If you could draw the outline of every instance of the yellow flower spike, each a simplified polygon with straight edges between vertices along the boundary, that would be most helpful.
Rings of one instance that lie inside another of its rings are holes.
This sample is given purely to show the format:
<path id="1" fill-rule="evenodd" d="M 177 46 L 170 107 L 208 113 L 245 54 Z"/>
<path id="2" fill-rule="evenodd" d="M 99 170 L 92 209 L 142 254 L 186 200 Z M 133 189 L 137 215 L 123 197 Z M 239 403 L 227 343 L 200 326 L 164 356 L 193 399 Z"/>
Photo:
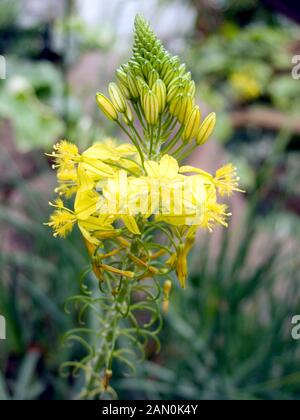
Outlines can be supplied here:
<path id="1" fill-rule="evenodd" d="M 159 114 L 159 104 L 157 96 L 155 95 L 153 91 L 150 90 L 145 94 L 144 99 L 144 110 L 146 121 L 151 125 L 155 125 L 158 120 Z"/>
<path id="2" fill-rule="evenodd" d="M 200 127 L 201 115 L 200 109 L 199 106 L 194 106 L 190 114 L 187 118 L 185 124 L 185 128 L 183 133 L 182 138 L 184 142 L 188 142 L 195 138 L 196 137 Z"/>
<path id="3" fill-rule="evenodd" d="M 197 145 L 204 145 L 212 133 L 214 129 L 216 122 L 216 115 L 213 111 L 205 118 L 200 127 L 199 132 L 198 132 L 196 141 Z"/>
<path id="4" fill-rule="evenodd" d="M 121 113 L 125 113 L 127 108 L 127 105 L 126 100 L 123 95 L 117 84 L 112 82 L 111 84 L 110 82 L 108 89 L 111 100 L 112 103 L 116 110 Z"/>
<path id="5" fill-rule="evenodd" d="M 166 105 L 166 87 L 164 83 L 161 79 L 158 79 L 154 84 L 152 88 L 152 89 L 158 100 L 159 113 L 161 113 L 164 109 Z"/>
<path id="6" fill-rule="evenodd" d="M 97 104 L 106 117 L 112 121 L 117 121 L 118 119 L 118 114 L 113 104 L 106 96 L 101 93 L 97 93 L 96 96 L 96 100 Z"/>
<path id="7" fill-rule="evenodd" d="M 237 175 L 236 168 L 230 163 L 226 165 L 217 170 L 215 175 L 214 182 L 217 188 L 220 195 L 223 196 L 231 196 L 234 191 L 243 192 L 245 192 L 244 191 L 238 188 L 239 178 Z"/>

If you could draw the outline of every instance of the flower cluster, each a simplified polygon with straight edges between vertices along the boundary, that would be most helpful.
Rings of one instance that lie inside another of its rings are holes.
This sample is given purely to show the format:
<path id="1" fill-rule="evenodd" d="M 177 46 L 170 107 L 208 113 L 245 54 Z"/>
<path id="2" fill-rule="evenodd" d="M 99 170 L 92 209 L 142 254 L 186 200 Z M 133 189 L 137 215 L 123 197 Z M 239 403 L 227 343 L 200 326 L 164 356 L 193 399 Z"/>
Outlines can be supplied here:
<path id="1" fill-rule="evenodd" d="M 75 145 L 64 140 L 55 145 L 51 155 L 54 159 L 59 185 L 56 190 L 59 194 L 59 198 L 50 204 L 56 208 L 48 224 L 54 229 L 54 235 L 64 237 L 71 232 L 76 222 L 86 242 L 99 246 L 103 239 L 125 235 L 141 235 L 139 224 L 152 217 L 157 221 L 172 225 L 189 235 L 199 227 L 211 230 L 215 224 L 228 225 L 226 220 L 229 215 L 226 204 L 218 203 L 217 196 L 230 196 L 233 191 L 239 191 L 235 168 L 229 164 L 216 171 L 215 176 L 192 166 L 179 166 L 177 160 L 168 154 L 163 155 L 159 160 L 145 160 L 142 166 L 137 149 L 133 145 L 125 144 L 118 146 L 111 138 L 101 143 L 96 143 L 81 154 Z M 63 202 L 62 197 L 70 198 L 75 193 L 74 207 L 70 210 Z"/>
<path id="2" fill-rule="evenodd" d="M 139 335 L 155 337 L 154 333 L 138 326 L 134 309 L 144 309 L 155 315 L 149 326 L 154 325 L 160 314 L 149 304 L 157 301 L 152 292 L 140 284 L 140 280 L 152 278 L 158 288 L 158 296 L 163 295 L 163 310 L 168 310 L 171 287 L 171 273 L 175 272 L 181 286 L 185 288 L 188 271 L 187 257 L 195 241 L 195 236 L 198 229 L 212 230 L 218 224 L 227 227 L 228 211 L 227 205 L 218 201 L 220 197 L 230 196 L 234 191 L 239 191 L 237 172 L 232 164 L 228 164 L 219 169 L 212 175 L 198 168 L 181 164 L 195 149 L 206 142 L 214 129 L 216 118 L 214 113 L 209 114 L 202 121 L 200 108 L 195 103 L 195 84 L 185 66 L 179 59 L 166 51 L 145 20 L 138 16 L 135 23 L 135 38 L 132 58 L 116 72 L 117 80 L 108 85 L 109 98 L 102 93 L 96 95 L 97 104 L 107 118 L 116 123 L 132 142 L 120 144 L 112 138 L 93 145 L 81 153 L 75 145 L 65 140 L 58 142 L 50 156 L 57 171 L 57 199 L 51 204 L 55 209 L 48 224 L 54 231 L 54 236 L 64 237 L 70 233 L 76 224 L 81 232 L 91 258 L 91 266 L 100 283 L 106 285 L 106 292 L 104 311 L 107 315 L 105 326 L 116 325 L 127 316 L 133 322 Z M 115 351 L 116 336 L 124 334 L 121 327 L 112 331 L 102 330 L 102 340 L 97 352 L 91 354 L 80 367 L 89 373 L 100 366 L 105 368 L 100 387 L 106 388 L 113 358 L 121 354 Z M 132 303 L 133 291 L 144 291 L 146 302 Z M 93 388 L 95 376 L 91 376 L 86 394 L 97 392 Z M 134 341 L 131 327 L 125 333 Z M 90 307 L 90 300 L 88 296 L 84 308 Z M 109 335 L 114 337 L 113 343 L 106 340 Z M 160 278 L 165 282 L 160 285 Z"/>

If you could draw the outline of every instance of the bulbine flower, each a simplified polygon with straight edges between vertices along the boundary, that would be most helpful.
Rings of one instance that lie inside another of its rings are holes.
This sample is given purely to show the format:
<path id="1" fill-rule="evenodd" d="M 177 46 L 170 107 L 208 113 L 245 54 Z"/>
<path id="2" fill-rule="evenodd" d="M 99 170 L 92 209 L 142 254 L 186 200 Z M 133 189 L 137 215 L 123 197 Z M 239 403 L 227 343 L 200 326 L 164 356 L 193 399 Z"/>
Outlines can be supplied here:
<path id="1" fill-rule="evenodd" d="M 97 389 L 107 390 L 109 379 L 105 372 L 111 372 L 113 357 L 124 361 L 125 353 L 115 349 L 117 338 L 123 334 L 121 324 L 123 319 L 130 319 L 137 331 L 137 337 L 155 337 L 151 328 L 160 317 L 156 304 L 157 296 L 162 296 L 163 312 L 168 310 L 172 285 L 171 276 L 175 273 L 182 288 L 186 287 L 188 272 L 188 256 L 193 246 L 198 229 L 212 230 L 217 225 L 227 227 L 230 214 L 227 208 L 219 199 L 240 190 L 236 170 L 230 163 L 217 170 L 214 176 L 199 168 L 180 164 L 197 148 L 204 144 L 212 133 L 216 122 L 216 113 L 211 113 L 201 121 L 201 112 L 195 101 L 195 83 L 179 58 L 168 53 L 152 31 L 144 18 L 137 16 L 135 23 L 133 57 L 116 71 L 116 80 L 108 85 L 109 100 L 102 92 L 96 95 L 97 104 L 105 116 L 120 127 L 132 143 L 121 144 L 111 138 L 94 144 L 85 151 L 80 152 L 77 146 L 65 140 L 58 142 L 49 156 L 53 159 L 53 166 L 57 171 L 58 186 L 55 190 L 59 197 L 51 204 L 55 209 L 47 224 L 54 230 L 54 236 L 65 238 L 77 224 L 82 235 L 90 257 L 92 270 L 104 290 L 103 309 L 106 319 L 100 332 L 101 345 L 79 364 L 75 364 L 90 375 L 85 391 L 84 397 L 94 395 Z M 153 317 L 144 327 L 140 326 L 135 313 L 136 308 L 150 311 Z M 142 280 L 151 278 L 158 289 L 156 296 Z M 145 299 L 136 304 L 132 298 L 133 292 L 144 293 Z M 138 338 L 132 336 L 134 328 L 129 328 L 124 335 L 135 343 Z M 102 380 L 97 382 L 97 375 L 91 375 L 93 369 L 102 369 Z M 94 308 L 88 294 L 84 308 Z M 62 198 L 69 200 L 70 206 L 65 205 Z"/>

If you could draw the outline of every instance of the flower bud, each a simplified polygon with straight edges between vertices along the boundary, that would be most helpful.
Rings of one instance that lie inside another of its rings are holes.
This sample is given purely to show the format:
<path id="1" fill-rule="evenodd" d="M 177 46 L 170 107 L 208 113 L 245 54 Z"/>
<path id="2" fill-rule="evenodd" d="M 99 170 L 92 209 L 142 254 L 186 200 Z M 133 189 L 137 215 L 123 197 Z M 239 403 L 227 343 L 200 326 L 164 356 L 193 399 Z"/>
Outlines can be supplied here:
<path id="1" fill-rule="evenodd" d="M 216 120 L 216 115 L 213 111 L 205 118 L 200 127 L 197 137 L 196 141 L 198 145 L 202 145 L 205 144 L 211 134 L 212 133 L 215 126 Z"/>
<path id="2" fill-rule="evenodd" d="M 153 91 L 150 90 L 145 94 L 143 102 L 145 117 L 147 122 L 152 125 L 155 125 L 158 119 L 159 113 L 159 107 L 158 100 L 156 96 L 153 92 Z"/>
<path id="3" fill-rule="evenodd" d="M 167 98 L 167 102 L 170 103 L 179 93 L 183 93 L 181 91 L 181 84 L 175 84 L 171 87 L 169 86 Z"/>
<path id="4" fill-rule="evenodd" d="M 134 116 L 131 109 L 130 105 L 127 102 L 127 105 L 125 113 L 123 116 L 123 117 L 125 124 L 129 126 L 133 124 L 134 120 Z"/>
<path id="5" fill-rule="evenodd" d="M 104 95 L 101 93 L 97 93 L 96 96 L 96 101 L 99 107 L 109 120 L 116 121 L 118 120 L 118 114 L 114 106 L 110 100 Z"/>
<path id="6" fill-rule="evenodd" d="M 181 109 L 182 103 L 183 94 L 179 94 L 171 101 L 169 110 L 170 114 L 174 117 L 178 117 L 179 114 Z"/>
<path id="7" fill-rule="evenodd" d="M 127 76 L 125 72 L 121 69 L 120 68 L 116 70 L 116 74 L 117 78 L 122 84 L 127 85 Z"/>
<path id="8" fill-rule="evenodd" d="M 116 83 L 110 83 L 108 89 L 111 100 L 113 104 L 117 111 L 121 113 L 125 113 L 127 107 L 126 100 L 124 97 L 122 92 Z"/>
<path id="9" fill-rule="evenodd" d="M 182 101 L 180 110 L 178 115 L 178 119 L 181 123 L 182 124 L 186 121 L 191 112 L 193 107 L 193 103 L 192 99 L 190 95 L 183 95 L 182 97 Z"/>
<path id="10" fill-rule="evenodd" d="M 159 75 L 155 69 L 152 69 L 149 75 L 148 81 L 150 82 L 148 83 L 150 88 L 153 89 L 153 86 L 158 79 L 159 79 Z"/>
<path id="11" fill-rule="evenodd" d="M 152 89 L 158 100 L 159 112 L 160 113 L 164 110 L 166 103 L 166 87 L 164 83 L 161 79 L 158 79 L 154 84 Z"/>
<path id="12" fill-rule="evenodd" d="M 199 131 L 201 116 L 200 108 L 198 106 L 194 106 L 188 118 L 187 119 L 185 124 L 185 128 L 183 133 L 182 138 L 184 142 L 190 141 L 197 136 L 197 134 Z"/>
<path id="13" fill-rule="evenodd" d="M 174 78 L 178 77 L 178 70 L 174 70 L 174 68 L 170 68 L 166 74 L 164 78 L 164 82 L 166 86 L 170 86 L 169 85 L 174 79 Z"/>
<path id="14" fill-rule="evenodd" d="M 136 81 L 132 73 L 128 73 L 127 78 L 128 88 L 132 98 L 136 100 L 139 96 L 139 93 Z"/>
<path id="15" fill-rule="evenodd" d="M 196 86 L 194 81 L 190 81 L 189 85 L 188 86 L 188 92 L 191 96 L 193 99 L 195 96 L 196 90 Z"/>

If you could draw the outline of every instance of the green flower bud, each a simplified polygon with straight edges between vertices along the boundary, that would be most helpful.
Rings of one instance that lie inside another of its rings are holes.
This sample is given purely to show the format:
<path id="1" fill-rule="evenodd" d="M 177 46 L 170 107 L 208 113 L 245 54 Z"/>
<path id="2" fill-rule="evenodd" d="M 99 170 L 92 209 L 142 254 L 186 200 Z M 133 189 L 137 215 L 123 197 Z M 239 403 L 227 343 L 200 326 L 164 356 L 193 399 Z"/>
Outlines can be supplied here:
<path id="1" fill-rule="evenodd" d="M 148 79 L 151 71 L 152 69 L 152 67 L 149 61 L 146 61 L 144 65 L 142 67 L 142 71 L 144 76 Z"/>
<path id="2" fill-rule="evenodd" d="M 127 78 L 128 88 L 132 98 L 136 100 L 139 96 L 139 93 L 135 77 L 133 76 L 131 72 L 129 74 L 128 72 Z"/>
<path id="3" fill-rule="evenodd" d="M 153 69 L 152 69 L 149 75 L 148 82 L 150 83 L 148 83 L 151 89 L 152 89 L 155 82 L 159 79 L 159 75 L 157 71 Z"/>
<path id="4" fill-rule="evenodd" d="M 110 100 L 104 95 L 101 93 L 97 93 L 96 96 L 96 101 L 99 107 L 109 120 L 116 121 L 118 120 L 118 114 L 114 106 Z"/>
<path id="5" fill-rule="evenodd" d="M 153 91 L 150 90 L 145 94 L 143 102 L 145 117 L 147 122 L 152 125 L 155 125 L 158 119 L 159 115 L 159 107 L 158 100 L 156 96 L 153 92 Z"/>
<path id="6" fill-rule="evenodd" d="M 108 89 L 111 100 L 113 104 L 117 111 L 121 113 L 125 113 L 127 107 L 126 103 L 126 99 L 124 98 L 123 94 L 119 88 L 117 84 L 112 82 L 111 84 L 110 82 Z"/>
<path id="7" fill-rule="evenodd" d="M 196 90 L 196 86 L 194 81 L 190 81 L 188 87 L 188 92 L 192 97 L 193 99 L 195 96 Z"/>
<path id="8" fill-rule="evenodd" d="M 185 124 L 185 128 L 182 137 L 183 141 L 186 142 L 190 141 L 197 136 L 197 134 L 199 131 L 201 116 L 200 108 L 198 106 L 194 106 L 190 114 L 187 119 Z"/>
<path id="9" fill-rule="evenodd" d="M 169 109 L 170 114 L 174 117 L 178 117 L 179 114 L 181 109 L 182 103 L 183 94 L 179 94 L 171 101 Z"/>
<path id="10" fill-rule="evenodd" d="M 117 78 L 120 82 L 126 86 L 127 86 L 127 76 L 125 72 L 120 68 L 116 70 L 116 74 Z"/>
<path id="11" fill-rule="evenodd" d="M 166 86 L 169 87 L 170 81 L 171 83 L 174 79 L 174 78 L 178 77 L 178 70 L 174 70 L 174 68 L 170 68 L 163 79 Z"/>
<path id="12" fill-rule="evenodd" d="M 178 115 L 178 119 L 181 123 L 182 124 L 186 121 L 188 117 L 191 113 L 193 107 L 193 103 L 192 99 L 190 95 L 183 95 L 182 98 L 181 107 Z"/>
<path id="13" fill-rule="evenodd" d="M 125 114 L 123 114 L 123 119 L 126 125 L 131 126 L 133 126 L 132 125 L 134 121 L 134 116 L 131 109 L 130 105 L 127 102 L 127 106 Z"/>
<path id="14" fill-rule="evenodd" d="M 120 81 L 118 86 L 125 98 L 130 99 L 131 99 L 131 95 L 129 90 L 127 86 L 121 82 Z"/>
<path id="15" fill-rule="evenodd" d="M 161 79 L 158 79 L 154 84 L 152 89 L 158 100 L 159 112 L 160 113 L 164 110 L 166 103 L 166 87 L 164 83 Z"/>
<path id="16" fill-rule="evenodd" d="M 196 142 L 199 146 L 205 144 L 209 137 L 212 133 L 215 126 L 216 120 L 216 115 L 213 111 L 205 118 L 200 127 L 197 137 Z"/>

